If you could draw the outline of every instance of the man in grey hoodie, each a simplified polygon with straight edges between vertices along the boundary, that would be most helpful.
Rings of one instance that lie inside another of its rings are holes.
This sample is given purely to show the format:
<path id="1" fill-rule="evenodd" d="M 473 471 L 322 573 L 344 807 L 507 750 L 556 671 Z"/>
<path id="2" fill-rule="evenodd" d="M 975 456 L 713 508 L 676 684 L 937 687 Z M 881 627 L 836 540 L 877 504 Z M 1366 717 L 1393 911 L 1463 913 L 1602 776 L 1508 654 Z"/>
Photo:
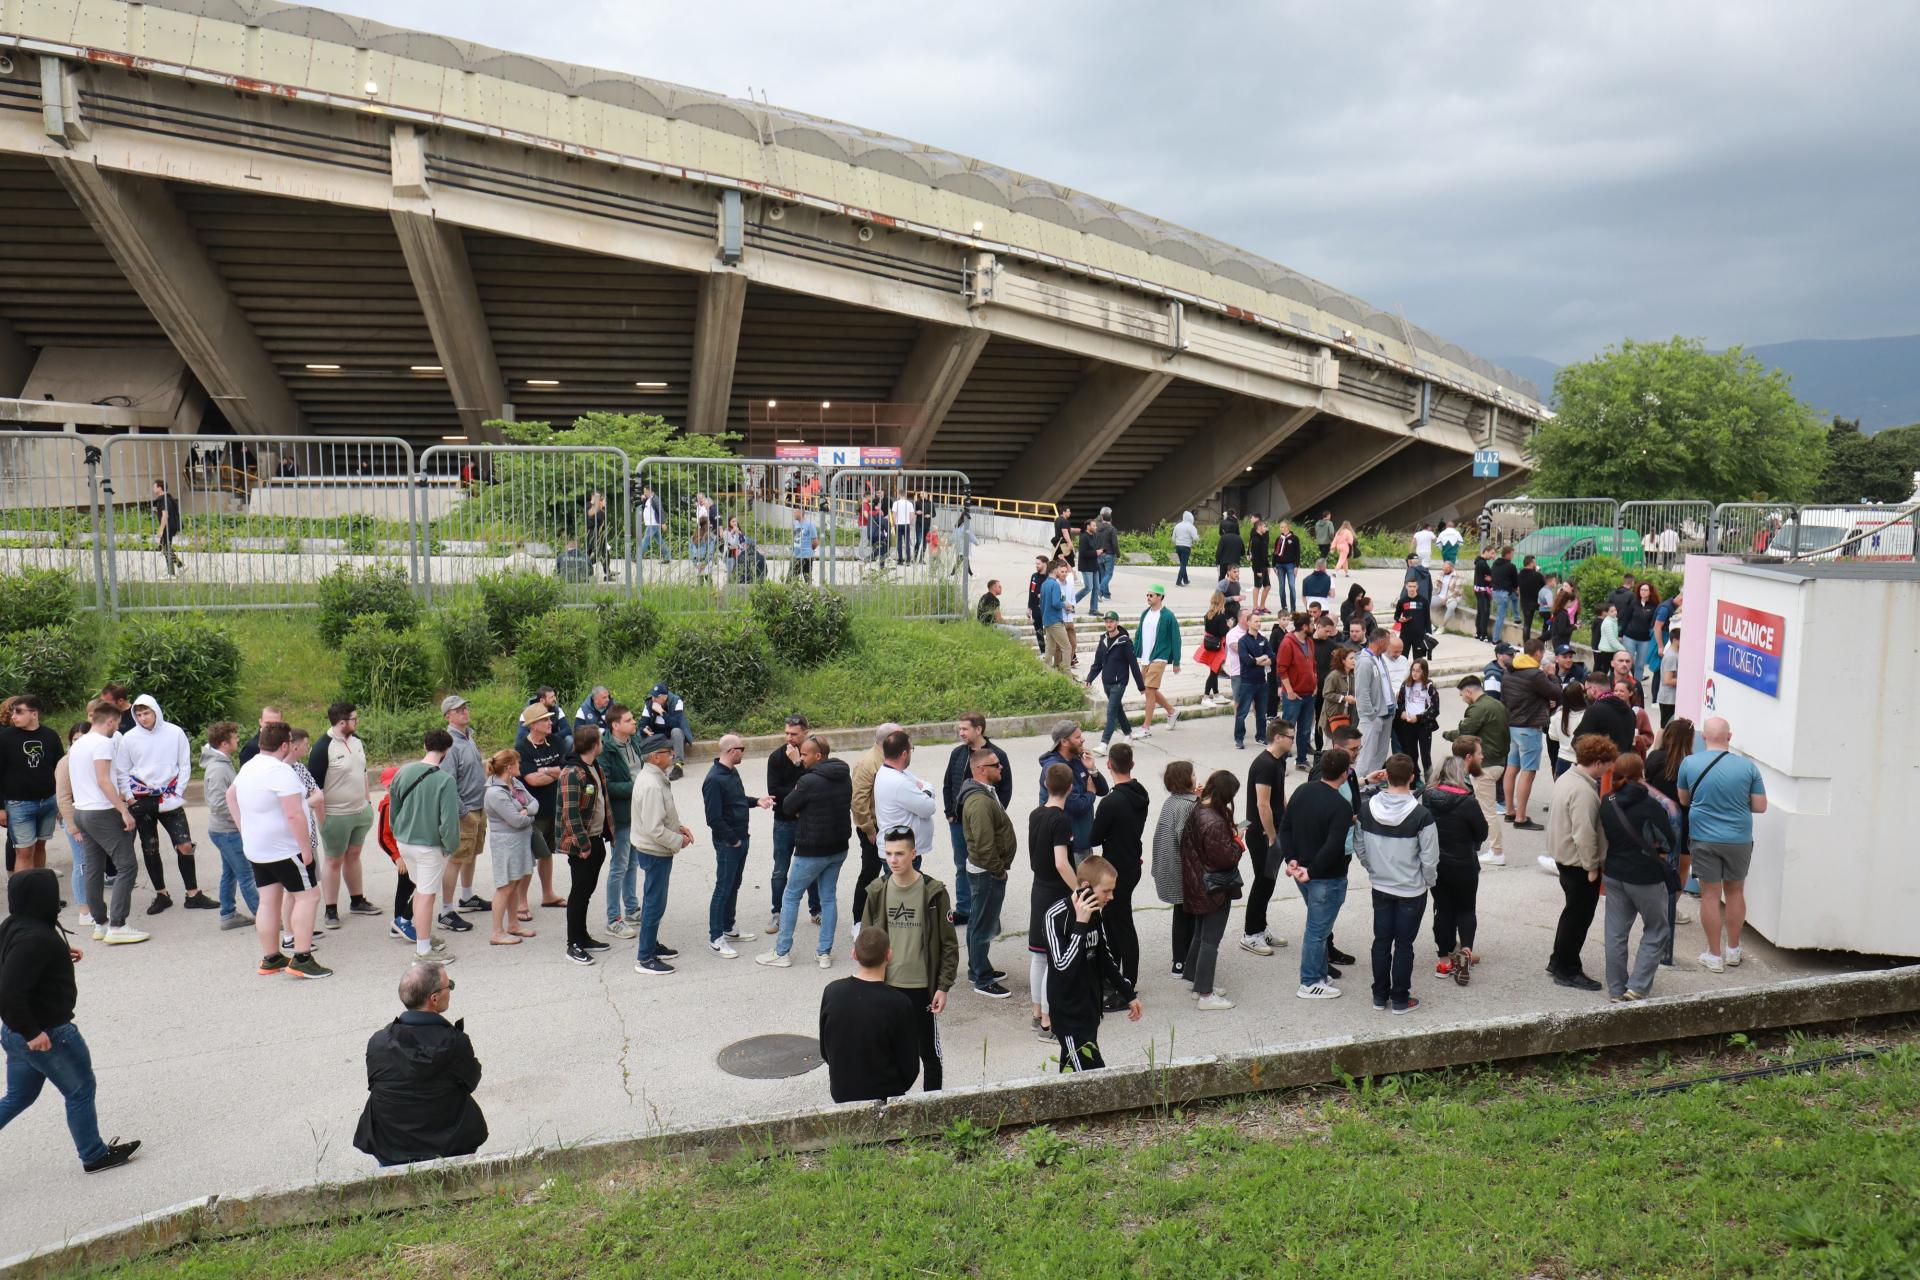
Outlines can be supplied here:
<path id="1" fill-rule="evenodd" d="M 1199 534 L 1191 511 L 1183 511 L 1181 519 L 1172 532 L 1172 542 L 1180 565 L 1175 585 L 1190 585 L 1189 564 L 1193 548 L 1198 540 Z"/>
<path id="2" fill-rule="evenodd" d="M 1436 883 L 1439 854 L 1438 832 L 1433 815 L 1410 791 L 1416 767 L 1411 757 L 1397 752 L 1386 760 L 1387 788 L 1360 803 L 1354 851 L 1370 877 L 1374 920 L 1374 939 L 1372 953 L 1373 1007 L 1403 1015 L 1418 1007 L 1419 1001 L 1410 995 L 1414 950 L 1428 891 Z"/>
<path id="3" fill-rule="evenodd" d="M 208 740 L 199 753 L 208 813 L 208 835 L 221 857 L 219 893 L 219 917 L 222 930 L 252 927 L 252 913 L 258 910 L 258 893 L 237 825 L 228 806 L 225 793 L 237 774 L 232 758 L 238 744 L 238 725 L 224 720 L 208 728 Z M 240 897 L 246 902 L 245 914 L 237 908 Z"/>

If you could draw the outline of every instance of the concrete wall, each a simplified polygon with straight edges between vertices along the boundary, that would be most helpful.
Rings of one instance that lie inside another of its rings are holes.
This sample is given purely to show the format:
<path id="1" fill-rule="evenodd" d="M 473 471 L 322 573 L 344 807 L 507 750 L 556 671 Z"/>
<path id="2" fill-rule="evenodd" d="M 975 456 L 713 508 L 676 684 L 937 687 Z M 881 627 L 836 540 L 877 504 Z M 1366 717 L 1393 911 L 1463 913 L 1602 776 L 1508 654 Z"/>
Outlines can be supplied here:
<path id="1" fill-rule="evenodd" d="M 417 485 L 410 477 L 275 477 L 251 490 L 247 510 L 250 515 L 303 517 L 327 520 L 357 513 L 382 519 L 402 518 L 407 508 L 406 490 L 412 489 L 416 515 L 429 520 L 439 520 L 463 503 L 466 494 L 455 478 L 431 478 Z"/>

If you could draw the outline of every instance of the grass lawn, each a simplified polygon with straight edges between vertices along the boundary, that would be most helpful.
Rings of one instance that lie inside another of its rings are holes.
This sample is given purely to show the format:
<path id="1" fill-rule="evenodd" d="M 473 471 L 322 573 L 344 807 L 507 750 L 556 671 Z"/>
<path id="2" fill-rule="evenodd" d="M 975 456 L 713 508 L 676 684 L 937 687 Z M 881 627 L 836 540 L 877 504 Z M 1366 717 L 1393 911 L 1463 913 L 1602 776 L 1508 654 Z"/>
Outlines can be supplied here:
<path id="1" fill-rule="evenodd" d="M 651 1277 L 1105 1276 L 1551 1277 L 1653 1276 L 1908 1277 L 1920 1274 L 1920 1052 L 1905 1044 L 1884 1058 L 1803 1074 L 1632 1099 L 1618 1094 L 1672 1069 L 1665 1059 L 1608 1069 L 1583 1058 L 1520 1078 L 1489 1068 L 1242 1099 L 1193 1111 L 1000 1137 L 981 1127 L 917 1145 L 835 1148 L 821 1155 L 648 1164 L 587 1182 L 557 1181 L 533 1194 L 210 1244 L 106 1272 L 117 1276 L 230 1277 L 646 1276 Z M 1762 1065 L 1757 1046 L 1737 1044 L 1679 1073 L 1689 1077 Z M 1802 1038 L 1776 1057 L 1832 1051 Z"/>

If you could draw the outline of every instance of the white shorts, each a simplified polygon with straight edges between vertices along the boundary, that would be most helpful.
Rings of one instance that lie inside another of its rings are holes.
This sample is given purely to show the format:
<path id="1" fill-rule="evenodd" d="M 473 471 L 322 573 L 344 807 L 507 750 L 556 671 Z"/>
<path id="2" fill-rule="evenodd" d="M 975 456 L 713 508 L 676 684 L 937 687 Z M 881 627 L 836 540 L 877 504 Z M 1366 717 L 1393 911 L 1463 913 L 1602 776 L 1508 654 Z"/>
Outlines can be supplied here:
<path id="1" fill-rule="evenodd" d="M 437 847 L 416 845 L 400 842 L 398 846 L 409 875 L 414 882 L 417 893 L 438 893 L 442 882 L 442 875 L 449 859 L 447 853 Z"/>

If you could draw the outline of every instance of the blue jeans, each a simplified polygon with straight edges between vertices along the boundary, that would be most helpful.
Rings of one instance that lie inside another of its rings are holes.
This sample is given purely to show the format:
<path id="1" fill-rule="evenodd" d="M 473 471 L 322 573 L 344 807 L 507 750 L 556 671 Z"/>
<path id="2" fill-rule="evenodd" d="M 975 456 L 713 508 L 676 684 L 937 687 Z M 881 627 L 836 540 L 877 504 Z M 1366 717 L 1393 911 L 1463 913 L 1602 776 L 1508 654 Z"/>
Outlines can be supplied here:
<path id="1" fill-rule="evenodd" d="M 1632 664 L 1631 671 L 1637 681 L 1643 679 L 1652 644 L 1651 640 L 1639 640 L 1623 637 L 1622 641 L 1630 655 Z"/>
<path id="2" fill-rule="evenodd" d="M 999 930 L 1001 913 L 1008 882 L 1005 877 L 996 877 L 990 874 L 968 872 L 964 881 L 970 885 L 973 908 L 970 912 L 966 932 L 968 952 L 968 978 L 975 986 L 983 985 L 993 971 L 990 959 L 990 948 Z"/>
<path id="3" fill-rule="evenodd" d="M 847 855 L 843 850 L 836 854 L 820 856 L 797 855 L 793 858 L 781 910 L 780 925 L 775 947 L 776 954 L 784 956 L 791 951 L 801 895 L 811 886 L 817 886 L 821 895 L 821 921 L 817 954 L 828 954 L 832 951 L 837 919 L 837 878 Z"/>
<path id="4" fill-rule="evenodd" d="M 1073 598 L 1077 601 L 1091 597 L 1088 614 L 1095 615 L 1099 613 L 1101 597 L 1098 568 L 1082 575 L 1083 585 Z"/>
<path id="5" fill-rule="evenodd" d="M 227 920 L 236 914 L 238 899 L 243 899 L 249 913 L 258 913 L 258 893 L 249 861 L 244 854 L 241 833 L 210 830 L 208 834 L 221 858 L 221 869 L 218 896 L 220 919 Z"/>
<path id="6" fill-rule="evenodd" d="M 773 827 L 773 869 L 771 879 L 771 911 L 776 917 L 782 909 L 793 851 L 796 823 L 775 820 Z M 821 915 L 820 891 L 817 885 L 809 886 L 807 893 L 811 915 Z"/>
<path id="7" fill-rule="evenodd" d="M 644 875 L 636 957 L 639 963 L 657 959 L 658 931 L 666 906 L 674 858 L 646 853 L 634 848 L 632 852 L 632 860 Z"/>
<path id="8" fill-rule="evenodd" d="M 1306 764 L 1311 743 L 1312 711 L 1313 699 L 1309 697 L 1288 698 L 1283 693 L 1280 698 L 1279 716 L 1295 727 L 1295 759 L 1302 767 Z"/>
<path id="9" fill-rule="evenodd" d="M 0 1130 L 35 1101 L 48 1081 L 65 1097 L 67 1124 L 78 1155 L 84 1163 L 105 1156 L 108 1150 L 99 1133 L 95 1103 L 96 1083 L 88 1048 L 78 1028 L 70 1022 L 46 1030 L 52 1045 L 45 1051 L 28 1050 L 26 1039 L 13 1030 L 0 1025 L 0 1047 L 4 1048 L 6 1067 L 6 1093 L 0 1100 Z"/>
<path id="10" fill-rule="evenodd" d="M 1116 565 L 1116 557 L 1102 553 L 1098 559 L 1098 569 L 1100 594 L 1110 599 L 1113 593 L 1111 584 Z"/>
<path id="11" fill-rule="evenodd" d="M 1335 922 L 1347 895 L 1349 881 L 1341 879 L 1311 879 L 1300 886 L 1307 912 L 1300 962 L 1300 980 L 1302 987 L 1328 981 L 1328 946 Z"/>
<path id="12" fill-rule="evenodd" d="M 966 868 L 968 854 L 963 826 L 959 821 L 949 822 L 949 829 L 953 847 L 956 866 L 954 893 L 954 909 L 957 914 L 966 916 L 971 920 L 971 906 L 972 900 L 971 877 Z"/>
<path id="13" fill-rule="evenodd" d="M 1401 897 L 1376 890 L 1372 890 L 1374 933 L 1372 952 L 1372 992 L 1376 1003 L 1384 1000 L 1399 1008 L 1405 1008 L 1409 998 L 1416 940 L 1426 904 L 1426 893 L 1411 897 Z"/>
<path id="14" fill-rule="evenodd" d="M 1278 564 L 1274 566 L 1277 575 L 1280 600 L 1279 607 L 1286 610 L 1297 610 L 1299 606 L 1297 579 L 1298 566 L 1294 564 Z"/>
<path id="15" fill-rule="evenodd" d="M 1176 578 L 1176 585 L 1190 585 L 1189 571 L 1191 547 L 1187 546 L 1175 546 L 1175 551 L 1179 566 Z"/>
<path id="16" fill-rule="evenodd" d="M 88 896 L 85 889 L 86 867 L 88 848 L 78 837 L 77 829 L 69 826 L 66 831 L 72 859 L 72 901 L 83 904 L 87 904 Z"/>
<path id="17" fill-rule="evenodd" d="M 709 906 L 709 941 L 716 940 L 735 929 L 737 899 L 750 844 L 750 837 L 744 837 L 736 847 L 716 843 L 716 880 Z"/>
<path id="18" fill-rule="evenodd" d="M 1073 840 L 1070 853 L 1077 855 L 1091 850 L 1091 836 L 1095 812 L 1090 808 L 1086 813 L 1069 816 Z M 1074 860 L 1077 865 L 1077 856 Z"/>
<path id="19" fill-rule="evenodd" d="M 644 559 L 647 550 L 650 545 L 658 547 L 663 560 L 670 560 L 670 553 L 659 525 L 651 525 L 643 527 L 643 533 L 636 554 L 636 560 Z"/>
<path id="20" fill-rule="evenodd" d="M 1256 675 L 1245 677 L 1235 677 L 1232 682 L 1234 702 L 1233 736 L 1237 747 L 1245 744 L 1245 719 L 1249 709 L 1253 712 L 1257 743 L 1266 743 L 1265 676 L 1256 669 Z"/>
<path id="21" fill-rule="evenodd" d="M 1504 642 L 1504 627 L 1509 615 L 1518 618 L 1518 612 L 1512 592 L 1495 590 L 1491 593 L 1494 604 L 1494 613 L 1492 638 L 1495 643 Z"/>
<path id="22" fill-rule="evenodd" d="M 606 917 L 608 925 L 624 918 L 637 924 L 640 908 L 638 893 L 638 871 L 630 841 L 631 827 L 616 829 L 608 851 L 605 895 Z"/>
<path id="23" fill-rule="evenodd" d="M 1105 686 L 1107 703 L 1106 720 L 1101 740 L 1103 744 L 1109 742 L 1117 731 L 1125 738 L 1131 735 L 1132 724 L 1123 707 L 1123 703 L 1128 687 L 1123 681 Z"/>

